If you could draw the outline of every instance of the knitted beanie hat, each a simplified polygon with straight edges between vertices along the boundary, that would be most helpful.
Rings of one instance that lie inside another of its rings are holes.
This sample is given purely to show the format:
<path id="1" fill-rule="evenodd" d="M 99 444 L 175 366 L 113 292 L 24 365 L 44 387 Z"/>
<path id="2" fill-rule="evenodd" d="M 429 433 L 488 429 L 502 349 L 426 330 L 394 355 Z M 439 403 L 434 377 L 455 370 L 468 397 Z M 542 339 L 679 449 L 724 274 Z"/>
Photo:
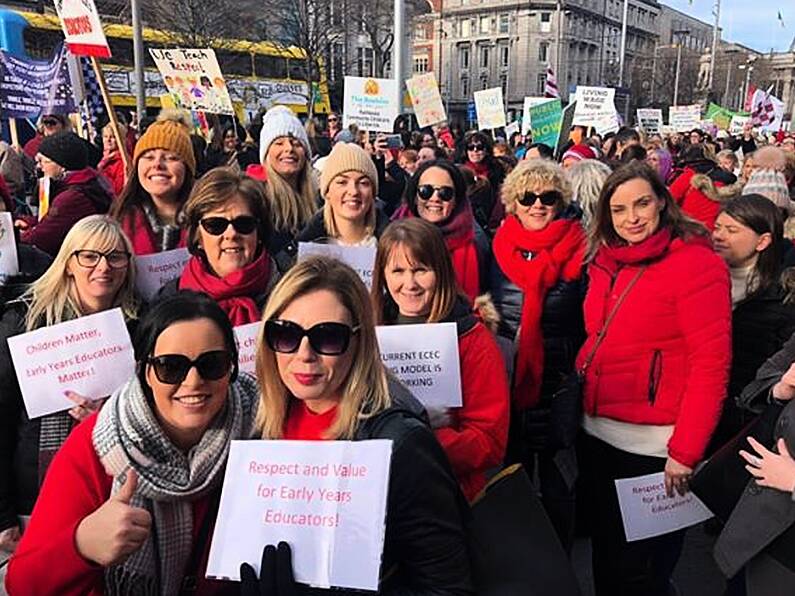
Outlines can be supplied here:
<path id="1" fill-rule="evenodd" d="M 68 171 L 74 171 L 81 170 L 88 167 L 88 151 L 86 146 L 86 142 L 73 132 L 62 131 L 53 135 L 44 137 L 37 152 L 48 158 Z"/>
<path id="2" fill-rule="evenodd" d="M 146 151 L 153 149 L 163 149 L 177 154 L 194 176 L 196 172 L 196 161 L 190 137 L 190 132 L 192 124 L 190 117 L 186 112 L 179 110 L 166 109 L 161 111 L 156 122 L 149 126 L 146 131 L 136 143 L 133 156 L 133 163 L 137 163 L 140 156 Z"/>
<path id="3" fill-rule="evenodd" d="M 307 159 L 311 159 L 311 150 L 307 134 L 303 126 L 300 121 L 288 107 L 279 105 L 269 109 L 263 117 L 259 148 L 260 152 L 260 163 L 264 163 L 266 154 L 272 142 L 279 137 L 291 136 L 299 141 L 304 146 L 307 155 Z"/>
<path id="4" fill-rule="evenodd" d="M 320 180 L 321 195 L 325 198 L 332 180 L 338 175 L 350 171 L 357 171 L 370 179 L 373 187 L 373 196 L 378 196 L 378 174 L 372 159 L 368 153 L 356 144 L 348 143 L 336 143 L 324 163 Z"/>
<path id="5" fill-rule="evenodd" d="M 759 194 L 772 201 L 775 205 L 791 214 L 795 213 L 795 204 L 790 199 L 788 188 L 785 175 L 781 172 L 769 169 L 758 169 L 753 172 L 743 190 L 743 195 L 754 194 Z"/>
<path id="6" fill-rule="evenodd" d="M 569 148 L 564 154 L 561 160 L 561 162 L 568 158 L 572 158 L 578 161 L 589 159 L 595 159 L 596 155 L 592 149 L 588 146 L 583 144 L 576 144 Z"/>

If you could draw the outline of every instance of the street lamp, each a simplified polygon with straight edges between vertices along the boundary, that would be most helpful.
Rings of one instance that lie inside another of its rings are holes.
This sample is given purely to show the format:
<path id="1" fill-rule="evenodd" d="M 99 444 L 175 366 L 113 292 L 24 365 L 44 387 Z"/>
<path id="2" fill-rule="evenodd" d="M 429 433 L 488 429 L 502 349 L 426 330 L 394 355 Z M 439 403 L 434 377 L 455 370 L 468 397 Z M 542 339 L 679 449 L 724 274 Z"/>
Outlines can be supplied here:
<path id="1" fill-rule="evenodd" d="M 676 44 L 677 48 L 677 56 L 675 76 L 675 81 L 673 103 L 674 107 L 678 105 L 678 96 L 681 64 L 682 42 L 683 37 L 690 34 L 690 30 L 674 30 L 672 34 L 679 37 L 679 42 Z"/>

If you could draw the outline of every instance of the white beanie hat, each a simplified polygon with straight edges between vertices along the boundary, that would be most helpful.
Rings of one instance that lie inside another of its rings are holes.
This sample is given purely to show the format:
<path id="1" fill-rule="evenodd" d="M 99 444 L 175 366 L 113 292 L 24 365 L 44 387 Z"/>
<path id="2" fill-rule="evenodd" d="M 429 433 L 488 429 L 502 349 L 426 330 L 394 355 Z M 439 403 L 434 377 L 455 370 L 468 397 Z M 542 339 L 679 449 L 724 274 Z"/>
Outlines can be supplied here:
<path id="1" fill-rule="evenodd" d="M 288 107 L 279 105 L 268 110 L 263 117 L 259 148 L 260 152 L 260 163 L 264 163 L 266 154 L 272 142 L 279 137 L 291 136 L 299 141 L 304 147 L 307 153 L 307 158 L 311 159 L 311 150 L 307 134 L 303 126 L 300 121 Z"/>

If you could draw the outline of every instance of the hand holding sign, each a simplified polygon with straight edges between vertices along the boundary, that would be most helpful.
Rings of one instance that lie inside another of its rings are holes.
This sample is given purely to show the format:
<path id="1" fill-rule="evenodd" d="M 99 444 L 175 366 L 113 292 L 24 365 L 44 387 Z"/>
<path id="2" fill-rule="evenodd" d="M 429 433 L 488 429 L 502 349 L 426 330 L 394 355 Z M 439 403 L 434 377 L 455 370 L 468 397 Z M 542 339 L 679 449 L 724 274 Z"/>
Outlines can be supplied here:
<path id="1" fill-rule="evenodd" d="M 124 483 L 118 493 L 111 495 L 107 501 L 95 511 L 80 522 L 75 533 L 75 544 L 80 555 L 86 559 L 104 567 L 119 564 L 141 547 L 150 534 L 152 521 L 150 513 L 144 509 L 131 506 L 130 502 L 135 492 L 138 478 L 136 471 L 129 469 Z"/>
<path id="2" fill-rule="evenodd" d="M 90 399 L 71 391 L 65 391 L 65 396 L 77 405 L 68 411 L 70 415 L 76 420 L 81 421 L 100 409 L 104 402 L 108 398 L 103 398 L 95 400 Z"/>
<path id="3" fill-rule="evenodd" d="M 241 585 L 240 596 L 298 596 L 302 591 L 295 581 L 292 564 L 292 552 L 290 546 L 285 542 L 280 542 L 278 548 L 268 544 L 263 550 L 258 577 L 253 567 L 248 563 L 242 563 L 240 569 Z"/>

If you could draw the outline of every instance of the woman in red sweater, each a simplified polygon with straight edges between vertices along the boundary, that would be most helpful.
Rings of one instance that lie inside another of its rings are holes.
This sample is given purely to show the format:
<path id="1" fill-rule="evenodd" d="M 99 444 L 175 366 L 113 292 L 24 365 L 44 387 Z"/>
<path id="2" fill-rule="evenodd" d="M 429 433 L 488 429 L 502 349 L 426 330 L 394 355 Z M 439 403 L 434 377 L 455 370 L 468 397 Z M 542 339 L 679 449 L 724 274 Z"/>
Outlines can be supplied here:
<path id="1" fill-rule="evenodd" d="M 581 466 L 590 497 L 593 544 L 594 577 L 597 595 L 668 595 L 671 574 L 681 551 L 683 531 L 627 544 L 613 480 L 663 472 L 667 492 L 687 493 L 689 476 L 702 457 L 717 422 L 726 393 L 731 353 L 731 311 L 729 275 L 725 263 L 713 252 L 704 227 L 683 215 L 654 170 L 646 164 L 633 162 L 616 170 L 605 182 L 598 204 L 590 246 L 589 286 L 584 305 L 587 338 L 578 355 L 577 368 L 585 368 L 584 400 L 585 460 Z"/>
<path id="2" fill-rule="evenodd" d="M 250 437 L 257 404 L 257 385 L 251 377 L 238 375 L 235 337 L 226 315 L 213 300 L 195 292 L 185 292 L 159 303 L 142 322 L 134 341 L 138 373 L 109 399 L 101 411 L 87 419 L 69 437 L 51 465 L 27 529 L 9 565 L 6 587 L 10 595 L 47 594 L 71 595 L 130 594 L 177 594 L 191 581 L 200 595 L 238 594 L 238 584 L 205 580 L 206 563 L 230 441 Z"/>
<path id="3" fill-rule="evenodd" d="M 461 293 L 456 282 L 452 264 L 439 230 L 423 220 L 412 218 L 391 223 L 379 241 L 371 295 L 377 319 L 384 324 L 402 324 L 452 322 L 457 324 L 462 396 L 462 407 L 453 409 L 428 409 L 435 434 L 448 456 L 466 497 L 471 501 L 485 485 L 487 471 L 500 465 L 505 454 L 508 428 L 509 396 L 507 376 L 499 348 L 491 332 L 479 319 L 468 300 Z"/>

